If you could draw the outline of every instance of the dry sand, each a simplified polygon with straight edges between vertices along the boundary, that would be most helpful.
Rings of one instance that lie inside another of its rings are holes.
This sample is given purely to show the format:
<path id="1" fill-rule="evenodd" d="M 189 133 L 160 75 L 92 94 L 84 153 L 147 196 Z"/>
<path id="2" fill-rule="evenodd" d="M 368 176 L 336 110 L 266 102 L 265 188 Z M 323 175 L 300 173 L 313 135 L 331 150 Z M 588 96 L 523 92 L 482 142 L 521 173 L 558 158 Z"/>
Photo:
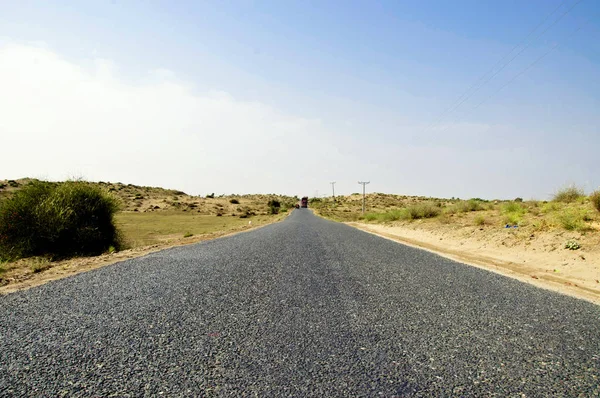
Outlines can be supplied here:
<path id="1" fill-rule="evenodd" d="M 544 288 L 556 291 L 600 304 L 600 244 L 598 236 L 582 237 L 588 243 L 578 250 L 568 250 L 563 246 L 568 239 L 582 239 L 579 233 L 569 233 L 545 232 L 534 234 L 516 229 L 443 226 L 434 226 L 424 223 L 414 222 L 403 225 L 391 225 L 356 223 L 347 224 L 365 231 L 406 244 L 431 251 L 446 257 L 508 276 Z"/>

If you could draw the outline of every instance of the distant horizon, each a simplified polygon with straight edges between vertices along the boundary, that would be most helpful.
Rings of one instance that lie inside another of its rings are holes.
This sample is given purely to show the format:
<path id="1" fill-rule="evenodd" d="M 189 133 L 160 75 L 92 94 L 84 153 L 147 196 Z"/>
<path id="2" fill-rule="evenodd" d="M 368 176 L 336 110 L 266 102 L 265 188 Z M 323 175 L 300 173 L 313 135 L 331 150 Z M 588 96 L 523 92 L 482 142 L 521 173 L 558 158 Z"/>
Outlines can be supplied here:
<path id="1" fill-rule="evenodd" d="M 5 111 L 0 122 L 0 174 L 34 176 L 58 181 L 77 175 L 93 181 L 135 181 L 138 185 L 172 187 L 187 192 L 303 192 L 312 196 L 331 192 L 330 181 L 338 181 L 335 193 L 346 194 L 362 190 L 356 181 L 371 180 L 368 190 L 436 197 L 548 198 L 560 187 L 575 184 L 590 192 L 600 187 L 597 159 L 600 143 L 600 2 L 569 0 L 533 0 L 529 2 L 459 1 L 395 2 L 337 1 L 309 4 L 301 1 L 237 3 L 180 1 L 176 4 L 160 0 L 150 3 L 119 2 L 51 4 L 35 0 L 26 4 L 8 1 L 0 5 L 0 108 Z"/>
<path id="2" fill-rule="evenodd" d="M 140 187 L 156 188 L 160 189 L 181 191 L 190 196 L 205 197 L 214 193 L 215 196 L 227 196 L 260 195 L 276 195 L 302 198 L 303 196 L 323 198 L 332 198 L 332 193 L 328 194 L 324 193 L 317 196 L 305 193 L 303 194 L 296 194 L 277 192 L 247 192 L 243 193 L 235 192 L 227 193 L 214 191 L 196 194 L 174 187 L 147 185 L 142 185 L 131 182 L 114 181 L 104 180 L 89 180 L 84 178 L 50 179 L 32 177 L 10 178 L 4 178 L 0 177 L 0 181 L 21 180 L 37 180 L 51 182 L 60 182 L 81 180 L 85 182 L 130 185 Z M 480 199 L 490 201 L 498 200 L 505 201 L 510 201 L 518 198 L 527 201 L 550 201 L 552 195 L 562 188 L 573 186 L 573 184 L 569 184 L 557 187 L 555 191 L 546 198 L 532 198 L 516 196 L 517 197 L 489 197 L 479 196 L 465 197 L 451 196 L 445 197 L 422 194 L 415 194 L 400 192 L 366 191 L 366 195 L 374 194 L 393 195 L 413 197 L 422 197 L 436 199 L 445 199 L 450 200 L 454 199 L 461 200 Z M 338 193 L 336 188 L 336 197 L 341 196 L 362 195 L 362 192 L 357 191 L 353 191 L 349 193 Z M 593 191 L 585 191 L 585 195 L 590 195 Z M 579 185 L 574 186 L 581 188 Z"/>

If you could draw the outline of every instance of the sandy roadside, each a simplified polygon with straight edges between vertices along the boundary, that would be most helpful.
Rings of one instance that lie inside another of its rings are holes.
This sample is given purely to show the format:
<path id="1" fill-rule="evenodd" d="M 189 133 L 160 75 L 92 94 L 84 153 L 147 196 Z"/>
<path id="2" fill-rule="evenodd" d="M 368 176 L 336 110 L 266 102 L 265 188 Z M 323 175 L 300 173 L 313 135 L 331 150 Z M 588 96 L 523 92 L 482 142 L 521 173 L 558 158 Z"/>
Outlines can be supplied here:
<path id="1" fill-rule="evenodd" d="M 282 217 L 275 219 L 271 222 L 259 225 L 247 225 L 241 228 L 231 231 L 222 231 L 185 238 L 179 238 L 167 241 L 163 243 L 154 245 L 134 248 L 110 254 L 105 254 L 93 257 L 81 257 L 59 261 L 52 263 L 52 267 L 42 272 L 24 275 L 20 278 L 13 280 L 8 284 L 0 287 L 0 295 L 4 295 L 38 286 L 54 280 L 60 279 L 138 257 L 174 247 L 183 246 L 214 239 L 226 237 L 258 229 L 283 220 L 283 219 L 293 212 L 290 211 Z"/>
<path id="2" fill-rule="evenodd" d="M 520 231 L 498 229 L 491 237 L 488 230 L 485 234 L 477 228 L 457 230 L 420 228 L 419 224 L 405 225 L 390 225 L 355 223 L 351 222 L 346 224 L 367 232 L 412 246 L 427 250 L 451 259 L 514 278 L 533 285 L 583 299 L 600 305 L 600 250 L 593 248 L 588 250 L 584 248 L 574 251 L 562 248 L 564 237 L 555 235 L 519 236 Z"/>

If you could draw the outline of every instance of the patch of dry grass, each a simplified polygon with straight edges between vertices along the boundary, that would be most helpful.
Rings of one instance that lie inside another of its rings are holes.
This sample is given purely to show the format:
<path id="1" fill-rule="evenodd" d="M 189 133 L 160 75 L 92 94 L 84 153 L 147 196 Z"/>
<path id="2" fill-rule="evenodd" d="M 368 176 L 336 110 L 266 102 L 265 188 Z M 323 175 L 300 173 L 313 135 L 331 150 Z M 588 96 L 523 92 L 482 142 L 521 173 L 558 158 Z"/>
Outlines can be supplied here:
<path id="1" fill-rule="evenodd" d="M 261 225 L 276 220 L 275 216 L 265 215 L 248 218 L 228 216 L 204 215 L 173 211 L 163 211 L 165 212 L 141 213 L 130 212 L 124 213 L 118 213 L 115 218 L 117 226 L 121 231 L 128 246 L 132 248 L 151 245 L 179 238 L 207 234 L 219 231 L 236 230 L 251 223 L 255 225 Z"/>

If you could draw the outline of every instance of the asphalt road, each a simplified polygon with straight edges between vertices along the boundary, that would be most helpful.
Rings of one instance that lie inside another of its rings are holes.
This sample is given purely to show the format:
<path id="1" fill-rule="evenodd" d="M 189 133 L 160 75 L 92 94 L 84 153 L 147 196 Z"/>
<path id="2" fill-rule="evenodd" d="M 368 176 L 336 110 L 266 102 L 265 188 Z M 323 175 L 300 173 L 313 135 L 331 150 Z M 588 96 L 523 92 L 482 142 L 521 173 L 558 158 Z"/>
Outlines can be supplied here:
<path id="1" fill-rule="evenodd" d="M 538 288 L 315 217 L 307 210 L 299 209 L 282 222 L 246 233 L 185 247 L 174 248 L 51 283 L 0 298 L 0 396 L 259 396 L 263 397 L 448 396 L 598 396 L 600 389 L 600 307 Z"/>

